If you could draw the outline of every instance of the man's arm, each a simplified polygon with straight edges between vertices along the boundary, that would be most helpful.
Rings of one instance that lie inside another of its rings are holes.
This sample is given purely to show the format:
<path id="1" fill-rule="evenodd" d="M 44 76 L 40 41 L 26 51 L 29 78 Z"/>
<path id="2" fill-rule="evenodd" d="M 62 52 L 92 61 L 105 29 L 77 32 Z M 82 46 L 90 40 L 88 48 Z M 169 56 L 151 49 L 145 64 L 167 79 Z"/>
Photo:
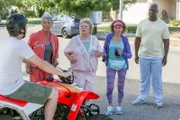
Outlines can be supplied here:
<path id="1" fill-rule="evenodd" d="M 41 69 L 49 73 L 56 74 L 54 75 L 59 75 L 65 77 L 67 77 L 71 75 L 70 73 L 64 73 L 55 68 L 54 66 L 47 62 L 41 59 L 36 55 L 34 55 L 27 60 L 29 61 L 37 66 Z"/>
<path id="2" fill-rule="evenodd" d="M 23 59 L 23 62 L 27 64 L 30 64 L 30 61 L 26 59 Z"/>
<path id="3" fill-rule="evenodd" d="M 164 67 L 167 63 L 167 57 L 169 49 L 169 39 L 163 39 L 164 45 L 164 52 L 163 65 Z"/>
<path id="4" fill-rule="evenodd" d="M 135 61 L 138 65 L 139 61 L 138 53 L 141 41 L 141 37 L 136 37 L 135 40 L 134 44 L 135 50 Z"/>

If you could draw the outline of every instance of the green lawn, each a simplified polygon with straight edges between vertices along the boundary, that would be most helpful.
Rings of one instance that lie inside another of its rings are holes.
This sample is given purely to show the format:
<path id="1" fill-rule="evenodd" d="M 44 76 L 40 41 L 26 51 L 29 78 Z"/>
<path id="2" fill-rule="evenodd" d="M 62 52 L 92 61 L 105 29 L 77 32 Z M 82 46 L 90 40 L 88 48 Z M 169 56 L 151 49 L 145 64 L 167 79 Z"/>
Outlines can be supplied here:
<path id="1" fill-rule="evenodd" d="M 137 26 L 138 25 L 130 24 L 128 25 L 127 26 L 128 32 L 133 33 L 135 33 Z M 99 30 L 108 31 L 110 31 L 110 27 L 108 26 L 100 26 L 96 28 Z"/>
<path id="2" fill-rule="evenodd" d="M 28 20 L 28 24 L 41 24 L 41 20 Z"/>
<path id="3" fill-rule="evenodd" d="M 137 24 L 127 24 L 127 28 L 129 33 L 135 33 L 137 28 Z M 28 24 L 40 24 L 41 23 L 41 19 L 39 18 L 28 18 Z M 110 30 L 109 26 L 97 26 L 97 30 L 99 30 L 110 31 Z M 180 30 L 180 26 L 169 26 L 169 30 L 172 31 L 179 31 Z M 2 20 L 2 22 L 0 24 L 5 24 L 6 20 Z"/>
<path id="4" fill-rule="evenodd" d="M 127 24 L 127 28 L 129 33 L 135 33 L 137 28 L 137 25 L 135 24 Z M 172 31 L 180 31 L 180 26 L 169 26 L 169 30 Z M 110 31 L 110 30 L 109 26 L 99 26 L 97 29 L 99 30 Z"/>
<path id="5" fill-rule="evenodd" d="M 180 26 L 169 26 L 169 30 L 172 31 L 180 31 Z"/>
<path id="6" fill-rule="evenodd" d="M 28 24 L 40 24 L 41 23 L 41 19 L 28 19 Z M 2 20 L 2 22 L 0 24 L 5 24 L 6 22 L 6 20 Z"/>

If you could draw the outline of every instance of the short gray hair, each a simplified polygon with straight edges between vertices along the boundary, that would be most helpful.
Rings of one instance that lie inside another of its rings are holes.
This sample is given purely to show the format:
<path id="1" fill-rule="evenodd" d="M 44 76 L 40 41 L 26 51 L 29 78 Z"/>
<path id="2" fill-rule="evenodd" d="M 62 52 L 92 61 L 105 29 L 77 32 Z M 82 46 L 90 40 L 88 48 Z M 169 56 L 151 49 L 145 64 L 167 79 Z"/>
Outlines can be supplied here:
<path id="1" fill-rule="evenodd" d="M 51 16 L 49 12 L 44 12 L 43 17 L 42 15 L 41 20 L 45 19 L 45 18 L 52 22 L 53 22 L 52 16 Z"/>
<path id="2" fill-rule="evenodd" d="M 93 29 L 93 25 L 91 21 L 92 20 L 88 18 L 84 18 L 80 20 L 80 25 L 83 23 L 87 23 L 89 25 L 90 29 L 90 34 L 92 34 Z"/>

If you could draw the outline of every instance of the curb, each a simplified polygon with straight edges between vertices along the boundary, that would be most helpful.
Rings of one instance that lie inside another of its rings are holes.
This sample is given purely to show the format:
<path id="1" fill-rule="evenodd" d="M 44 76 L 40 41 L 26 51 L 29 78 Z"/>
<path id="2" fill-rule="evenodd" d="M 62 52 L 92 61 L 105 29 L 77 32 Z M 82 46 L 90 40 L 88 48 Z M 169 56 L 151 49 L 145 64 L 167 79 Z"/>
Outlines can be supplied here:
<path id="1" fill-rule="evenodd" d="M 5 24 L 0 24 L 0 27 L 5 27 Z"/>
<path id="2" fill-rule="evenodd" d="M 98 32 L 95 36 L 100 40 L 105 40 L 105 39 L 107 35 L 107 34 L 111 33 L 107 31 L 98 31 Z M 125 33 L 123 34 L 127 37 L 136 37 L 134 33 Z M 180 42 L 180 38 L 170 38 L 170 40 L 176 41 Z"/>
<path id="3" fill-rule="evenodd" d="M 170 40 L 177 41 L 179 41 L 180 43 L 180 39 L 178 38 L 170 38 Z"/>

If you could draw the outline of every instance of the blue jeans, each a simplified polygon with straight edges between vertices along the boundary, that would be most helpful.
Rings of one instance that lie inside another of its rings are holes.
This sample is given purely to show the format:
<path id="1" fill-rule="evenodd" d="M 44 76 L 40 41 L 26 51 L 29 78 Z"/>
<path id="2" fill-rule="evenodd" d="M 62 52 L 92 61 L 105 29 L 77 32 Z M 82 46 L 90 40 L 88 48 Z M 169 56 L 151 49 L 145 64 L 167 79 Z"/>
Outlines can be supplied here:
<path id="1" fill-rule="evenodd" d="M 150 89 L 150 79 L 152 79 L 152 87 L 154 100 L 155 102 L 162 101 L 163 92 L 162 89 L 162 58 L 153 57 L 145 56 L 141 56 L 143 55 L 139 56 L 140 60 L 140 77 L 141 81 L 140 82 L 140 92 L 139 99 L 145 100 L 149 93 Z"/>

